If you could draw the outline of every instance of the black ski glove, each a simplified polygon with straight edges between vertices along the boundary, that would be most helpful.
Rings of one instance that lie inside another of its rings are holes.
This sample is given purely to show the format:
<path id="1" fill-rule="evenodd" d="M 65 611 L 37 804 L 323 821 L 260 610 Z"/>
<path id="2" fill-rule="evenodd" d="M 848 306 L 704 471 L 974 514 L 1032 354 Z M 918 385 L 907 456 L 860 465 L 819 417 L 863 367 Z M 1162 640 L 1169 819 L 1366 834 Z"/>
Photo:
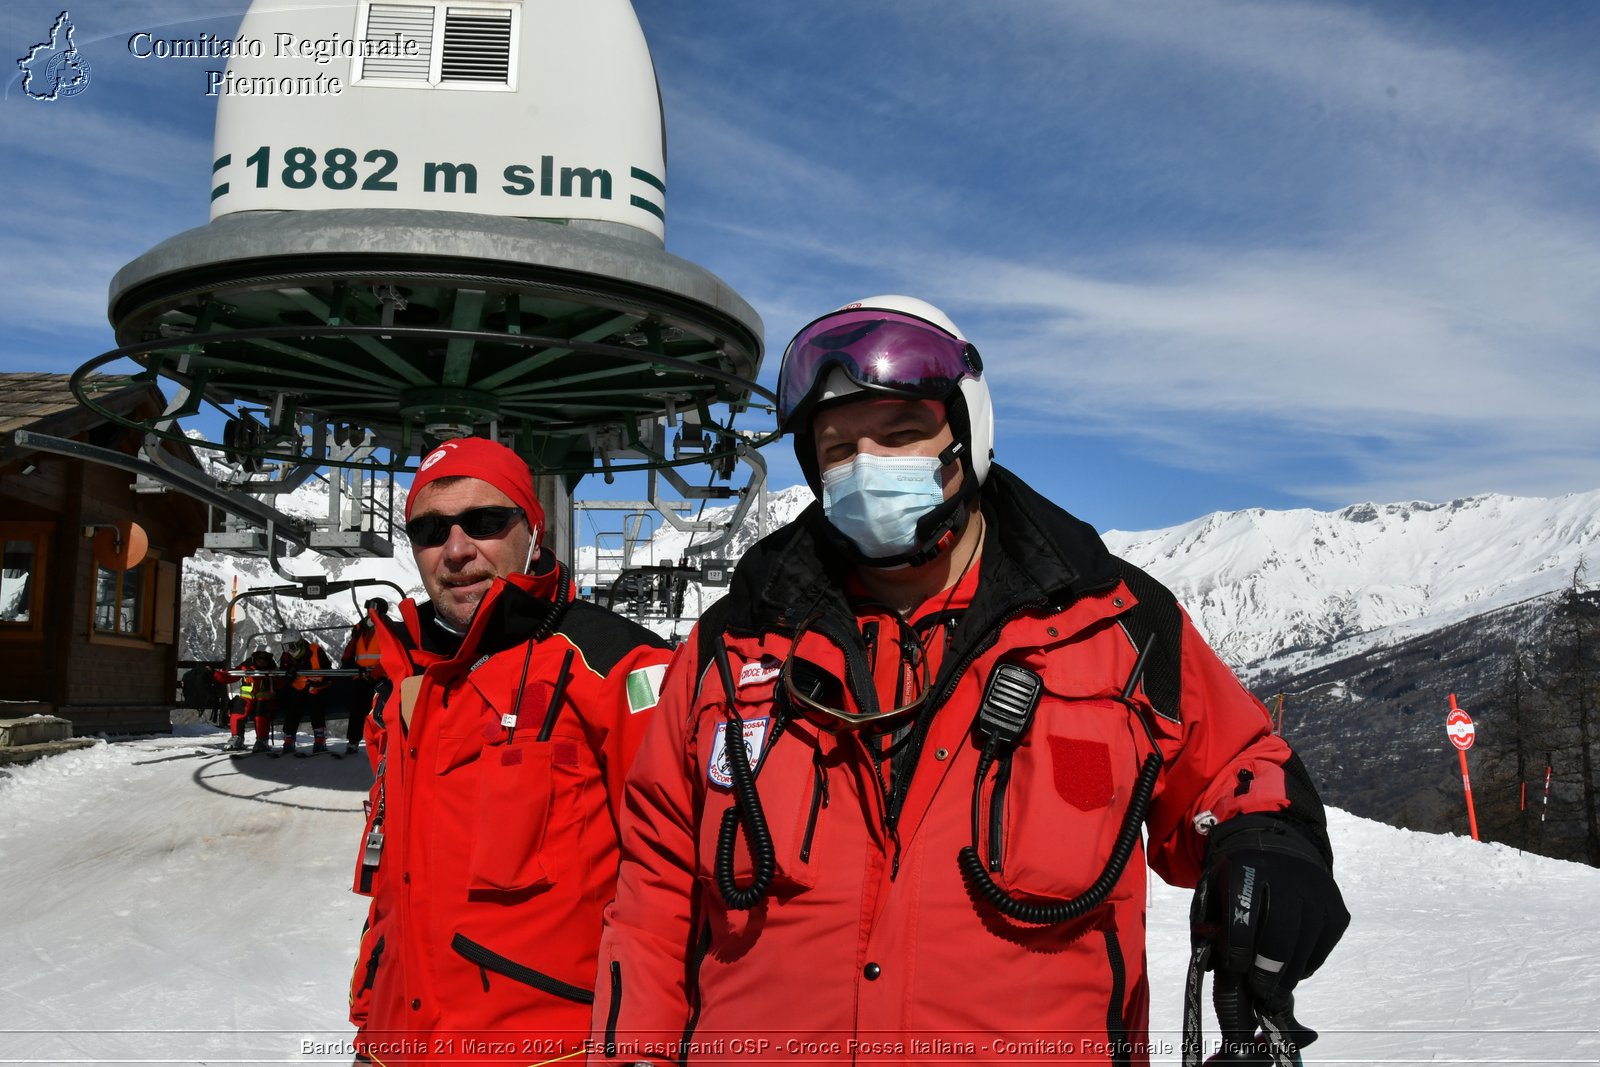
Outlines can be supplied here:
<path id="1" fill-rule="evenodd" d="M 1211 830 L 1205 873 L 1192 915 L 1195 937 L 1212 941 L 1214 965 L 1220 974 L 1242 979 L 1245 992 L 1262 1015 L 1286 1015 L 1292 1011 L 1294 985 L 1317 970 L 1341 938 L 1351 919 L 1323 854 L 1309 836 L 1288 819 L 1273 814 L 1252 814 L 1228 820 Z"/>

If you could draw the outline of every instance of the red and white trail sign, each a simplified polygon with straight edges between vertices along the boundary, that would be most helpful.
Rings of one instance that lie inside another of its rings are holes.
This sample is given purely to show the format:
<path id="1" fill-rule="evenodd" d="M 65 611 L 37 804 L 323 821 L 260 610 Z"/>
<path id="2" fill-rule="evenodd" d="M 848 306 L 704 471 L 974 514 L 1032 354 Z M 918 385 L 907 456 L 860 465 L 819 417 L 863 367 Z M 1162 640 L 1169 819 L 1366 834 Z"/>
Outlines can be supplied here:
<path id="1" fill-rule="evenodd" d="M 1446 731 L 1452 744 L 1457 747 L 1472 839 L 1476 841 L 1479 837 L 1467 764 L 1467 750 L 1472 747 L 1475 739 L 1475 727 L 1467 712 L 1457 706 L 1455 694 L 1451 692 L 1449 709 L 1446 720 Z"/>

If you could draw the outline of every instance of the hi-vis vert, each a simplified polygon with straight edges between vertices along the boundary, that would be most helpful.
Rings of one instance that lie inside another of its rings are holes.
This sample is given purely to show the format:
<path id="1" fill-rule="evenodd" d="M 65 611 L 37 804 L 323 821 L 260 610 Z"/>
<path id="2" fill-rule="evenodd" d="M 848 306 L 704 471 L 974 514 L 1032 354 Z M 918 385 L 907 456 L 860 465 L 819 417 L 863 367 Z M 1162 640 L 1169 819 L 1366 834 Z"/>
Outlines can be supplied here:
<path id="1" fill-rule="evenodd" d="M 449 197 L 468 197 L 491 192 L 514 197 L 539 197 L 613 200 L 626 194 L 629 204 L 662 219 L 664 213 L 658 202 L 666 189 L 662 179 L 635 165 L 621 181 L 604 167 L 558 165 L 553 155 L 541 155 L 536 161 L 509 163 L 497 170 L 470 162 L 435 160 L 406 160 L 392 148 L 359 149 L 341 146 L 319 149 L 304 145 L 277 147 L 263 144 L 239 160 L 233 152 L 221 154 L 213 163 L 214 180 L 211 198 L 215 203 L 240 185 L 261 189 L 423 193 Z"/>

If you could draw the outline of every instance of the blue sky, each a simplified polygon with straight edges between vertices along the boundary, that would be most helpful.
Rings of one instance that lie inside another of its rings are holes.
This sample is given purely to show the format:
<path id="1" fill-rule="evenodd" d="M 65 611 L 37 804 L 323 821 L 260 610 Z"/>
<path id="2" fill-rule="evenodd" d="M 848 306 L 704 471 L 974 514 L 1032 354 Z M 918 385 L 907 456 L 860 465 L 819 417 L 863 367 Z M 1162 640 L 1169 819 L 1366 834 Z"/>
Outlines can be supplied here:
<path id="1" fill-rule="evenodd" d="M 1148 529 L 1234 508 L 1338 507 L 1358 501 L 1441 500 L 1485 491 L 1546 496 L 1600 488 L 1600 4 L 1558 2 L 1372 3 L 1077 0 L 811 0 L 805 3 L 637 0 L 664 96 L 669 148 L 667 249 L 718 274 L 762 314 L 767 330 L 766 384 L 792 331 L 823 310 L 874 292 L 908 292 L 942 305 L 984 353 L 998 412 L 997 458 L 1099 528 Z M 69 6 L 93 79 L 81 95 L 45 104 L 24 98 L 13 75 L 0 104 L 7 164 L 1 172 L 0 369 L 69 371 L 112 345 L 105 294 L 115 271 L 166 237 L 206 222 L 214 99 L 203 96 L 205 62 L 134 60 L 125 43 L 139 29 L 175 36 L 233 32 L 245 3 L 89 0 Z M 9 0 L 2 15 L 8 64 L 47 32 L 62 4 Z M 775 485 L 800 480 L 786 445 L 768 450 Z"/>

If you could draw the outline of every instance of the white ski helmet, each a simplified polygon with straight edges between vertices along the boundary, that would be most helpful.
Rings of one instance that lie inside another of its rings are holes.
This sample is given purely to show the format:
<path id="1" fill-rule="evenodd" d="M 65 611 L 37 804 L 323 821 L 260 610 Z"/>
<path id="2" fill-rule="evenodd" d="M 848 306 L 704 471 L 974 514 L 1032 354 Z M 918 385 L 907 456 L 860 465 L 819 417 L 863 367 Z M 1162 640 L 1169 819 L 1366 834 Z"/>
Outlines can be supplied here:
<path id="1" fill-rule="evenodd" d="M 994 427 L 992 403 L 978 351 L 942 309 L 918 298 L 890 294 L 865 298 L 845 305 L 812 321 L 798 332 L 785 351 L 779 374 L 779 420 L 781 431 L 794 434 L 797 459 L 814 491 L 820 492 L 820 478 L 811 441 L 811 420 L 818 407 L 863 392 L 940 400 L 966 460 L 973 489 L 985 482 L 993 455 Z"/>

